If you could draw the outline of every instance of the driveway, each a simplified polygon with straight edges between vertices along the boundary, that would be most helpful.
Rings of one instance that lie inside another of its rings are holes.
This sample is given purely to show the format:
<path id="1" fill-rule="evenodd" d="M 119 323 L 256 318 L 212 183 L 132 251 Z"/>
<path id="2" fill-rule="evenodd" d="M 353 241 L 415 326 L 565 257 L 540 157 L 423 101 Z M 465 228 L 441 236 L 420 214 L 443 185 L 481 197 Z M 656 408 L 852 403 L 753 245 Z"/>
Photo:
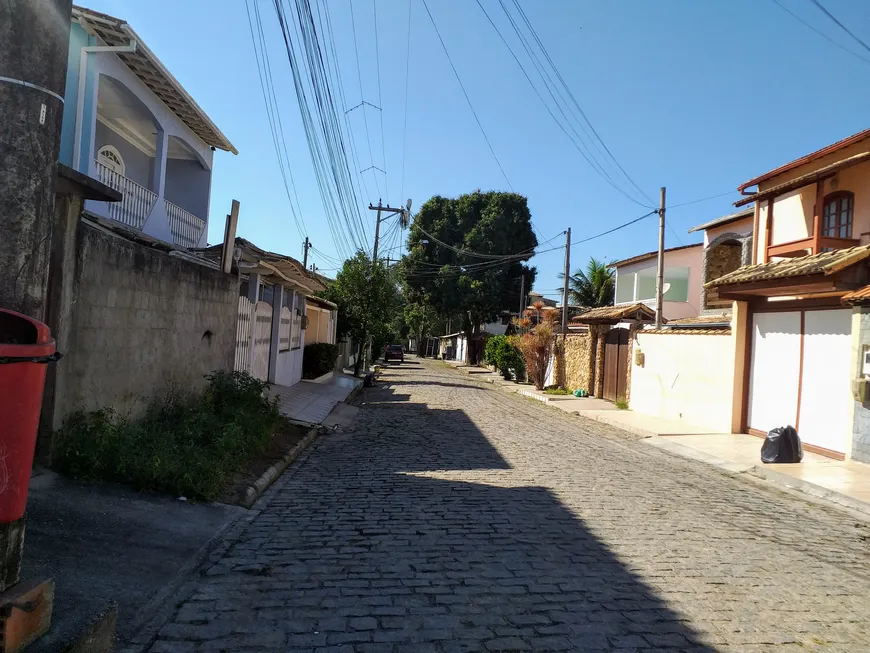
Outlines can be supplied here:
<path id="1" fill-rule="evenodd" d="M 824 652 L 870 650 L 870 528 L 860 519 L 653 449 L 626 434 L 478 384 L 439 363 L 412 359 L 388 368 L 379 386 L 365 392 L 359 417 L 351 431 L 325 436 L 266 494 L 253 518 L 234 533 L 178 602 L 178 608 L 149 649 L 152 653 L 198 651 L 325 651 L 344 652 L 563 651 Z"/>

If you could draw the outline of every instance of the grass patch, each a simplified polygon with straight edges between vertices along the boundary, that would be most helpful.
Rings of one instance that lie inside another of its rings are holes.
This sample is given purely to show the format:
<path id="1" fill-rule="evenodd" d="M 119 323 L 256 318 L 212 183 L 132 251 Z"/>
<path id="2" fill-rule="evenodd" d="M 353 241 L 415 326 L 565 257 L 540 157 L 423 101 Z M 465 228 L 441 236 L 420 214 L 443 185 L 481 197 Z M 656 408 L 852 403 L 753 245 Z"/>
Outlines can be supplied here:
<path id="1" fill-rule="evenodd" d="M 214 374 L 208 377 L 209 385 L 201 395 L 170 394 L 163 402 L 153 405 L 140 420 L 130 421 L 109 410 L 78 414 L 71 417 L 56 435 L 52 458 L 55 469 L 80 480 L 120 482 L 142 490 L 157 491 L 199 500 L 212 500 L 218 497 L 226 481 L 240 465 L 268 448 L 280 420 L 277 405 L 263 397 L 265 383 L 241 372 Z"/>
<path id="2" fill-rule="evenodd" d="M 544 390 L 544 394 L 551 395 L 568 395 L 573 394 L 569 390 L 561 388 L 549 388 Z"/>
<path id="3" fill-rule="evenodd" d="M 627 402 L 623 400 L 619 400 L 614 403 L 615 407 L 620 410 L 627 410 L 629 407 Z"/>

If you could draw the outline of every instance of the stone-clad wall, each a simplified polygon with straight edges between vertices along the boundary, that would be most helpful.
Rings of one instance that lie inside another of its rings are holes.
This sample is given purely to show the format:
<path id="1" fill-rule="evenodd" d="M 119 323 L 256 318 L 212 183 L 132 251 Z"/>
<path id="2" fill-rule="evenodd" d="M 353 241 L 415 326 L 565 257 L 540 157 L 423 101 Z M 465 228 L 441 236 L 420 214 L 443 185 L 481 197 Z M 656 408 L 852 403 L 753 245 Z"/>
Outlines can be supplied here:
<path id="1" fill-rule="evenodd" d="M 591 393 L 592 351 L 592 338 L 589 332 L 584 334 L 569 334 L 567 337 L 565 357 L 566 363 L 566 384 L 568 389 L 573 391 L 579 388 L 585 389 Z"/>

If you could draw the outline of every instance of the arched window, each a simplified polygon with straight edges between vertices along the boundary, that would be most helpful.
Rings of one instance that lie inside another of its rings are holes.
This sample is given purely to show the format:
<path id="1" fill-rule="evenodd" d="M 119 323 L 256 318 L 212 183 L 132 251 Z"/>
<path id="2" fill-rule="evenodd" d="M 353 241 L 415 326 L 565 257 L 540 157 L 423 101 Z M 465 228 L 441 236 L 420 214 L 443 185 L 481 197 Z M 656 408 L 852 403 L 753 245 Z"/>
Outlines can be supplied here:
<path id="1" fill-rule="evenodd" d="M 98 150 L 97 160 L 102 164 L 121 175 L 125 175 L 125 165 L 120 153 L 114 146 L 108 145 L 104 145 Z"/>
<path id="2" fill-rule="evenodd" d="M 843 238 L 852 238 L 852 232 L 854 197 L 853 193 L 846 191 L 839 191 L 827 195 L 824 199 L 822 235 L 826 237 Z"/>

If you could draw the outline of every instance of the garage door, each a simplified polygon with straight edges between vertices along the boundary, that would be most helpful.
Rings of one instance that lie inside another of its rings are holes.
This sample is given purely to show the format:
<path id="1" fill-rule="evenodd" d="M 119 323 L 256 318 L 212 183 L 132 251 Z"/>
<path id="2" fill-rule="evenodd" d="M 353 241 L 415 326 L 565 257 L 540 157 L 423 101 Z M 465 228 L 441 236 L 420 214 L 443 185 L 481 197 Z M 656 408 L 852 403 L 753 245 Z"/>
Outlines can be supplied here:
<path id="1" fill-rule="evenodd" d="M 845 453 L 851 441 L 852 426 L 851 363 L 851 309 L 830 311 L 809 311 L 805 313 L 803 343 L 803 367 L 798 432 L 803 441 L 836 452 Z"/>
<path id="2" fill-rule="evenodd" d="M 750 429 L 765 433 L 776 426 L 795 425 L 803 443 L 840 454 L 846 453 L 851 439 L 852 403 L 850 388 L 851 368 L 851 311 L 847 309 L 797 312 L 757 313 L 753 315 L 752 352 L 749 393 L 748 424 Z"/>
<path id="3" fill-rule="evenodd" d="M 752 354 L 748 424 L 750 428 L 765 433 L 776 427 L 795 424 L 798 405 L 798 382 L 800 369 L 801 312 L 778 312 L 774 313 L 757 313 L 753 315 Z"/>

